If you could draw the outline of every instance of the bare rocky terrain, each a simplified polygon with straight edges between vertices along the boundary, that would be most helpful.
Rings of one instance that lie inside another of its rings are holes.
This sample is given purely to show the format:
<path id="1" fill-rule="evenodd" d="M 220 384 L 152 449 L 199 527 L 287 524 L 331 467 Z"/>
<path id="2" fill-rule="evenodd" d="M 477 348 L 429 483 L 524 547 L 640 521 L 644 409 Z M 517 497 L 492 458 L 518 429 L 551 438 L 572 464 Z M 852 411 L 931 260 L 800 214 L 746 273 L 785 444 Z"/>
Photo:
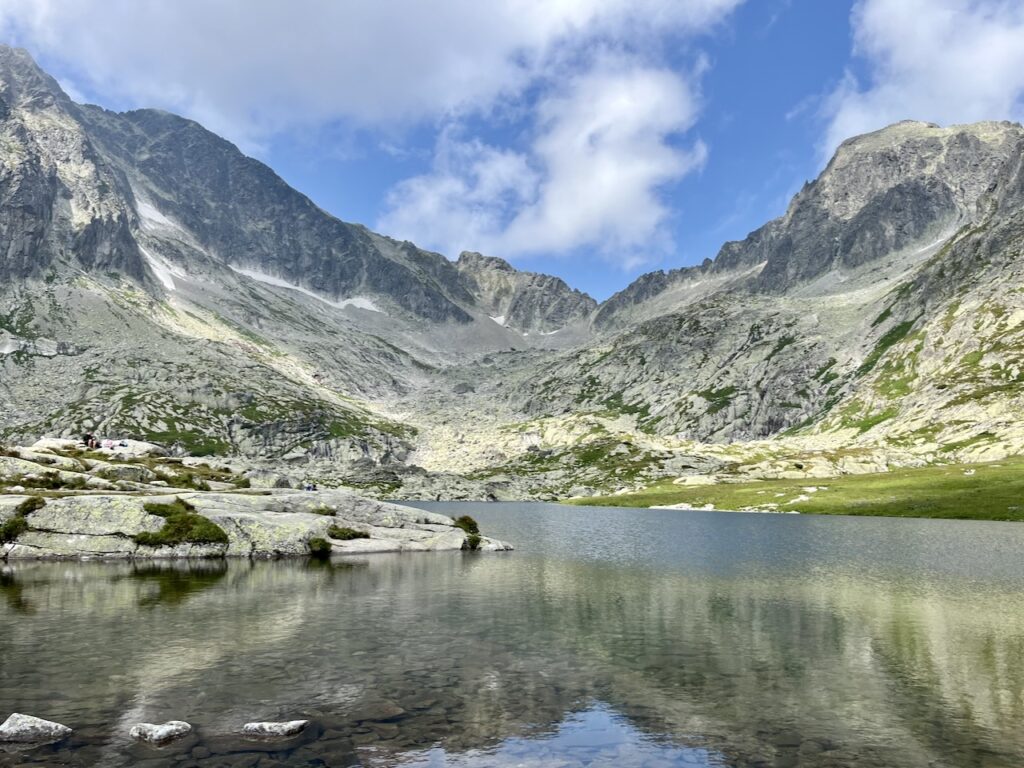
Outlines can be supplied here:
<path id="1" fill-rule="evenodd" d="M 768 477 L 819 477 L 939 463 L 994 460 L 1021 452 L 1024 336 L 1024 128 L 1008 122 L 945 127 L 909 121 L 845 142 L 821 175 L 798 193 L 785 213 L 698 267 L 650 273 L 600 305 L 556 278 L 517 271 L 500 259 L 468 253 L 455 261 L 331 217 L 261 164 L 192 121 L 150 109 L 118 114 L 73 102 L 22 50 L 0 50 L 0 441 L 29 446 L 42 436 L 68 438 L 87 433 L 160 444 L 171 457 L 212 456 L 288 489 L 310 482 L 389 498 L 554 498 L 626 490 L 671 477 L 682 483 Z"/>
<path id="2" fill-rule="evenodd" d="M 243 475 L 231 466 L 207 460 L 167 457 L 159 446 L 131 441 L 95 450 L 85 450 L 74 441 L 45 438 L 32 446 L 9 449 L 0 458 L 0 561 L 65 558 L 137 559 L 317 556 L 456 550 L 504 551 L 512 546 L 481 536 L 475 522 L 367 499 L 345 490 L 309 488 L 298 490 L 273 488 L 274 478 L 255 470 Z"/>

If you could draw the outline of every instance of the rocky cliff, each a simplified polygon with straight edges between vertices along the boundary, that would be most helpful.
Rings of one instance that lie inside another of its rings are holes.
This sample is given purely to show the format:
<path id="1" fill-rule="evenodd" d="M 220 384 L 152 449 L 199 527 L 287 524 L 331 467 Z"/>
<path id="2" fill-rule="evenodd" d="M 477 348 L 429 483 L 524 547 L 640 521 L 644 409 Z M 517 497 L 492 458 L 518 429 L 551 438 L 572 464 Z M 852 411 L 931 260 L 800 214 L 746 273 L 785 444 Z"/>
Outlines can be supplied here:
<path id="1" fill-rule="evenodd" d="M 597 302 L 582 292 L 571 289 L 559 278 L 541 274 L 519 271 L 501 259 L 464 251 L 455 264 L 468 288 L 484 311 L 498 324 L 527 333 L 553 334 L 570 325 L 586 322 L 597 306 Z"/>

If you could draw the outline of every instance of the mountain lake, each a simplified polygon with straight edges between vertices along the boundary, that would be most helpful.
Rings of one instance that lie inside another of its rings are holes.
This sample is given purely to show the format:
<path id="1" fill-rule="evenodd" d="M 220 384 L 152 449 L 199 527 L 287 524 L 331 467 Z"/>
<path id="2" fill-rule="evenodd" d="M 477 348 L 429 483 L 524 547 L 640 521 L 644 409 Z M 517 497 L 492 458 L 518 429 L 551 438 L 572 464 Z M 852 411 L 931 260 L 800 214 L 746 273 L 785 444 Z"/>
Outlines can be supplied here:
<path id="1" fill-rule="evenodd" d="M 66 741 L 42 747 L 3 746 L 0 766 L 353 766 L 578 768 L 584 766 L 949 767 L 1020 768 L 1024 761 L 1024 525 L 1008 523 L 571 507 L 536 503 L 435 503 L 413 506 L 477 519 L 484 533 L 516 544 L 512 554 L 432 553 L 354 557 L 330 561 L 26 562 L 0 567 L 0 713 L 20 712 L 61 722 L 75 729 Z M 132 742 L 127 732 L 136 722 L 188 721 L 194 733 L 160 748 Z M 286 741 L 250 741 L 237 735 L 243 722 L 308 719 L 306 730 Z"/>

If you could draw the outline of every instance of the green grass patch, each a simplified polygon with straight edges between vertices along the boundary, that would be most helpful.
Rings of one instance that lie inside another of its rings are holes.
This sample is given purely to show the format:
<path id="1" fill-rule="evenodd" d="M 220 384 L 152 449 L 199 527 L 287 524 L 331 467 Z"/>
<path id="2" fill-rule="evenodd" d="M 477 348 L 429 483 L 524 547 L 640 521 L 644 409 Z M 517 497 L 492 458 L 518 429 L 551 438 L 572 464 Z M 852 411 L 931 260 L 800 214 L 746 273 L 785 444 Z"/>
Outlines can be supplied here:
<path id="1" fill-rule="evenodd" d="M 982 443 L 992 441 L 996 439 L 996 435 L 989 431 L 984 431 L 969 438 L 952 443 L 945 444 L 940 448 L 940 452 L 947 453 L 955 452 Z"/>
<path id="2" fill-rule="evenodd" d="M 898 409 L 894 408 L 889 408 L 873 414 L 866 415 L 858 419 L 843 419 L 841 426 L 845 428 L 855 428 L 862 434 L 868 431 L 879 424 L 892 419 L 898 414 Z"/>
<path id="3" fill-rule="evenodd" d="M 798 340 L 795 336 L 785 335 L 780 338 L 768 355 L 765 361 L 769 361 L 788 346 L 792 345 Z"/>
<path id="4" fill-rule="evenodd" d="M 772 509 L 812 514 L 890 516 L 1015 521 L 1024 521 L 1024 459 L 1016 457 L 1004 461 L 981 464 L 937 466 L 896 470 L 884 473 L 797 480 L 771 480 L 688 487 L 663 482 L 634 493 L 613 496 L 571 500 L 570 504 L 627 507 L 686 504 L 698 508 L 711 504 L 717 510 Z M 806 491 L 811 485 L 819 489 L 814 492 Z"/>
<path id="5" fill-rule="evenodd" d="M 39 475 L 29 476 L 21 476 L 16 483 L 28 488 L 48 490 L 80 490 L 87 487 L 87 477 L 79 475 L 63 480 L 58 472 L 45 472 Z"/>
<path id="6" fill-rule="evenodd" d="M 327 533 L 330 538 L 338 540 L 345 540 L 366 539 L 370 538 L 370 534 L 347 527 L 331 525 Z"/>
<path id="7" fill-rule="evenodd" d="M 837 364 L 837 360 L 831 357 L 813 374 L 812 378 L 816 380 L 820 380 Z"/>
<path id="8" fill-rule="evenodd" d="M 16 515 L 0 525 L 0 543 L 7 543 L 15 541 L 22 533 L 26 532 L 29 528 L 28 524 L 24 516 Z"/>
<path id="9" fill-rule="evenodd" d="M 871 327 L 873 328 L 878 326 L 885 322 L 892 314 L 892 306 L 888 307 L 872 322 Z"/>
<path id="10" fill-rule="evenodd" d="M 467 536 L 463 544 L 463 549 L 474 551 L 478 549 L 482 541 L 478 524 L 472 516 L 464 515 L 455 519 L 454 525 L 466 532 Z"/>
<path id="11" fill-rule="evenodd" d="M 19 504 L 16 508 L 16 515 L 24 517 L 44 507 L 46 503 L 45 499 L 39 496 L 32 496 Z"/>
<path id="12" fill-rule="evenodd" d="M 717 413 L 728 407 L 737 391 L 735 386 L 730 385 L 726 387 L 718 389 L 709 389 L 697 392 L 695 393 L 709 403 L 707 411 L 709 415 Z"/>
<path id="13" fill-rule="evenodd" d="M 206 434 L 198 430 L 170 431 L 162 432 L 144 431 L 145 440 L 159 444 L 172 446 L 180 446 L 189 455 L 198 457 L 222 455 L 230 453 L 232 446 L 227 442 L 216 436 Z"/>
<path id="14" fill-rule="evenodd" d="M 173 546 L 184 543 L 228 543 L 227 534 L 216 524 L 196 512 L 194 507 L 181 499 L 177 499 L 172 503 L 145 503 L 144 510 L 148 513 L 166 519 L 163 528 L 156 532 L 144 532 L 136 535 L 134 539 L 139 545 L 154 546 Z"/>
<path id="15" fill-rule="evenodd" d="M 323 538 L 319 537 L 314 537 L 308 540 L 307 545 L 311 556 L 318 559 L 325 559 L 329 557 L 332 551 L 332 546 L 330 542 Z"/>
<path id="16" fill-rule="evenodd" d="M 642 419 L 650 418 L 650 409 L 647 404 L 625 403 L 622 392 L 617 392 L 601 402 L 614 415 L 622 414 L 635 415 Z"/>
<path id="17" fill-rule="evenodd" d="M 915 321 L 905 321 L 893 327 L 881 337 L 874 348 L 865 359 L 857 371 L 857 376 L 863 376 L 870 372 L 889 349 L 901 341 L 910 333 Z"/>

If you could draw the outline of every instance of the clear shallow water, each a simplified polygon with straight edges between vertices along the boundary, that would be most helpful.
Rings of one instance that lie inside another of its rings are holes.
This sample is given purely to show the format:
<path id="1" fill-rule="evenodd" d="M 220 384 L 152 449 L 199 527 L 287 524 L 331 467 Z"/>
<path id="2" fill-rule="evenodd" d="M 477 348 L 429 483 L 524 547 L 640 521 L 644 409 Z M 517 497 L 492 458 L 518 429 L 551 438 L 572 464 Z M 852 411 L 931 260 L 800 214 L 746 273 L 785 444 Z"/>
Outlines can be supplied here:
<path id="1" fill-rule="evenodd" d="M 889 766 L 1024 766 L 1024 526 L 998 523 L 569 508 L 534 504 L 433 504 L 416 506 L 477 517 L 486 533 L 517 543 L 517 553 L 381 556 L 323 564 L 288 561 L 147 565 L 113 564 L 19 564 L 0 571 L 0 717 L 14 710 L 58 720 L 77 729 L 68 743 L 0 755 L 0 765 L 303 766 Z M 247 720 L 300 718 L 313 721 L 306 733 L 292 742 L 265 744 L 240 741 L 231 732 Z M 162 750 L 130 744 L 126 731 L 135 722 L 173 719 L 194 723 L 197 734 Z"/>

